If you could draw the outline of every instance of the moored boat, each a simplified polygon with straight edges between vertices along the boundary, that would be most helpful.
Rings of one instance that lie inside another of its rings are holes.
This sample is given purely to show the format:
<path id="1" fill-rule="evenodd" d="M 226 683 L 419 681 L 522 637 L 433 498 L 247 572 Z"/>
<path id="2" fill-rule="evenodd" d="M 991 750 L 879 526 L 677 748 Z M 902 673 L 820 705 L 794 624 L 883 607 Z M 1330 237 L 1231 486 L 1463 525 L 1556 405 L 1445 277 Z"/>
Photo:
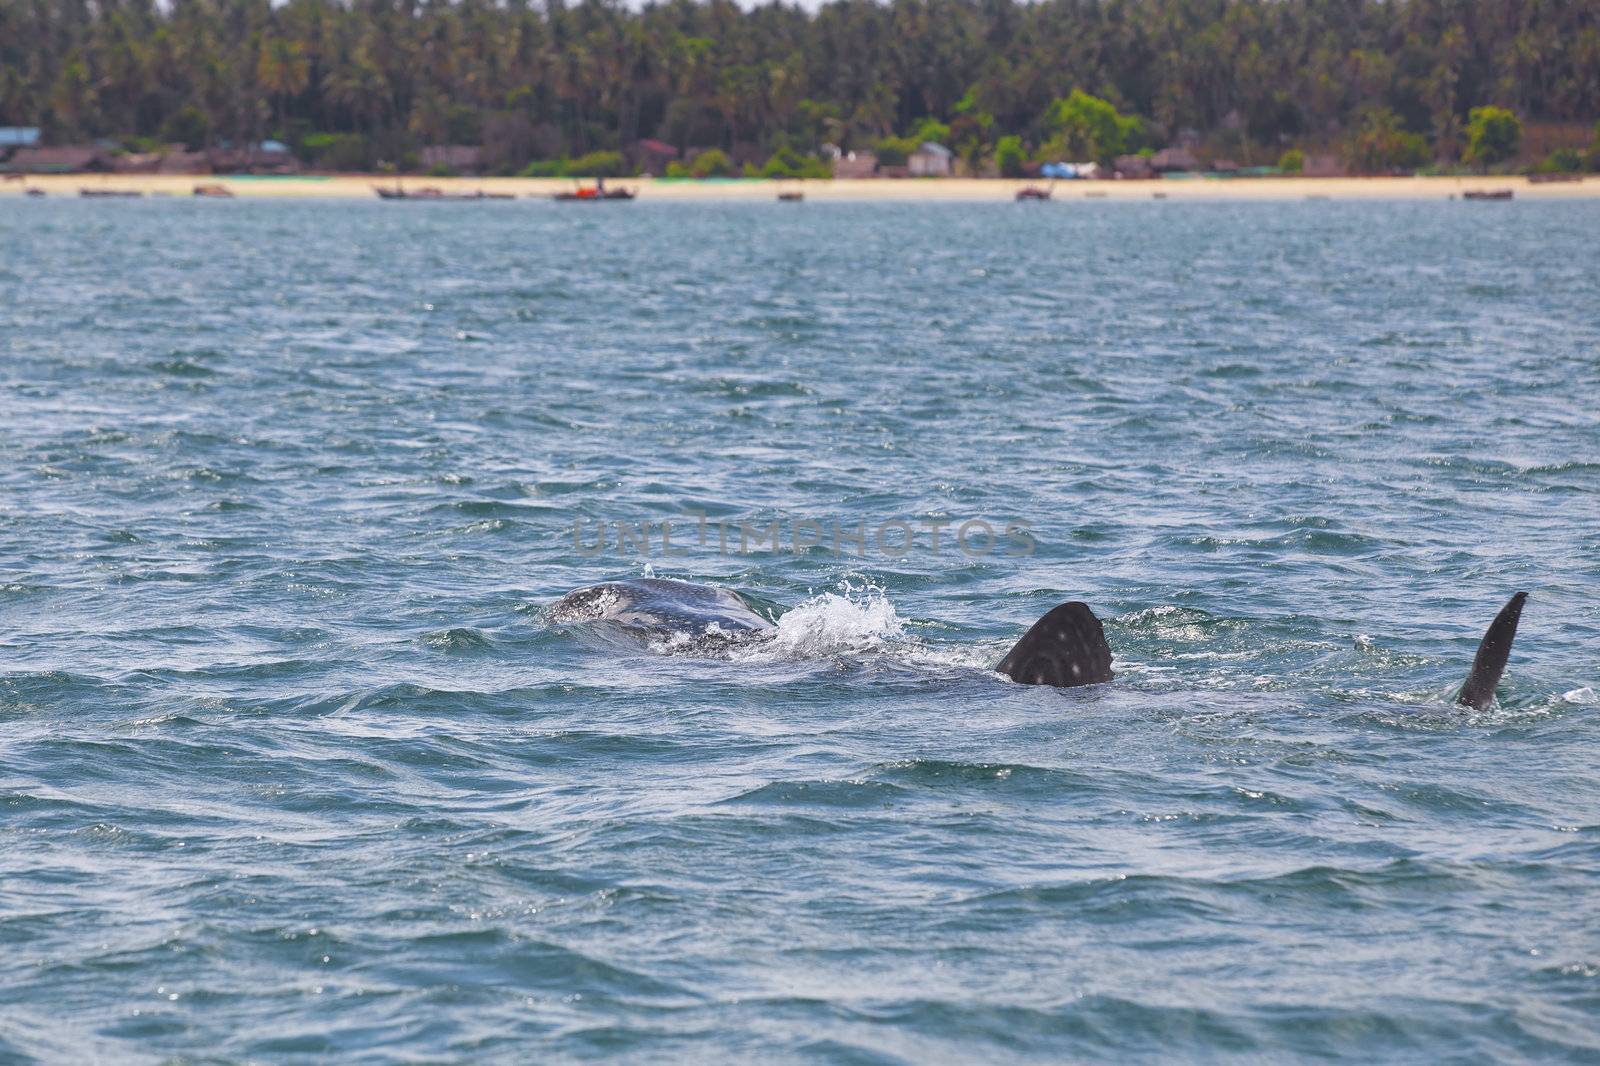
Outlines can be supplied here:
<path id="1" fill-rule="evenodd" d="M 622 188 L 606 189 L 604 179 L 597 179 L 593 186 L 578 186 L 575 190 L 555 193 L 551 198 L 555 201 L 565 202 L 632 201 L 636 196 L 636 190 Z"/>
<path id="2" fill-rule="evenodd" d="M 1512 200 L 1514 195 L 1513 190 L 1509 189 L 1495 189 L 1493 190 L 1470 190 L 1463 193 L 1463 199 L 1470 200 L 1490 200 L 1499 201 Z"/>
<path id="3" fill-rule="evenodd" d="M 512 193 L 490 193 L 479 189 L 469 193 L 448 193 L 441 189 L 429 186 L 414 190 L 407 190 L 398 184 L 392 188 L 374 185 L 374 190 L 380 198 L 387 200 L 412 200 L 432 202 L 454 202 L 515 199 Z"/>

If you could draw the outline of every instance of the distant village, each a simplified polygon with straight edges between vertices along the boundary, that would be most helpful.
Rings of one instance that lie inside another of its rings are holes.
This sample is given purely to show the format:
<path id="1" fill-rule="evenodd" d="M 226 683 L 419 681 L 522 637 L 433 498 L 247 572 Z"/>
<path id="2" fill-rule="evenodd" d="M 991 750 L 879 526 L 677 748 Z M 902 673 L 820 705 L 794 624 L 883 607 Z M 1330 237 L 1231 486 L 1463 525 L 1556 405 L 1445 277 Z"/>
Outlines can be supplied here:
<path id="1" fill-rule="evenodd" d="M 1335 153 L 1294 154 L 1290 166 L 1248 166 L 1204 152 L 1198 132 L 1184 130 L 1173 145 L 1156 150 L 1116 155 L 1108 164 L 1090 160 L 1023 161 L 1008 175 L 992 159 L 974 169 L 941 142 L 921 141 L 909 152 L 884 158 L 874 150 L 844 150 L 826 143 L 808 173 L 772 173 L 754 153 L 707 148 L 683 150 L 656 139 L 641 139 L 622 153 L 600 153 L 608 158 L 589 168 L 580 159 L 559 168 L 560 173 L 525 173 L 521 176 L 609 177 L 638 176 L 665 178 L 803 177 L 850 179 L 1000 178 L 1011 177 L 1069 180 L 1144 179 L 1177 176 L 1268 176 L 1291 173 L 1312 177 L 1348 176 L 1352 169 Z M 112 141 L 51 145 L 41 144 L 37 128 L 0 128 L 0 171 L 10 175 L 46 174 L 287 175 L 322 172 L 305 162 L 285 143 L 269 139 L 246 145 L 222 145 L 194 150 L 175 144 L 137 152 Z M 422 147 L 407 167 L 388 167 L 375 173 L 404 173 L 433 176 L 483 177 L 492 174 L 484 149 L 466 144 Z M 708 157 L 710 165 L 694 166 Z"/>
<path id="2" fill-rule="evenodd" d="M 1064 180 L 1144 180 L 1162 178 L 1299 176 L 1325 178 L 1365 175 L 1396 176 L 1438 170 L 1413 134 L 1380 126 L 1354 138 L 1344 151 L 1283 150 L 1274 164 L 1242 163 L 1230 158 L 1225 145 L 1240 142 L 1241 117 L 1225 115 L 1221 129 L 1208 138 L 1195 129 L 1179 129 L 1166 146 L 1135 151 L 1104 150 L 1105 145 L 1125 142 L 1117 124 L 1143 125 L 1113 113 L 1105 102 L 1079 92 L 1055 105 L 1064 112 L 1063 133 L 1028 150 L 1018 137 L 1003 137 L 989 154 L 957 153 L 936 136 L 950 128 L 928 119 L 907 137 L 878 139 L 871 147 L 844 148 L 827 142 L 805 155 L 786 147 L 767 154 L 755 143 L 736 143 L 730 147 L 680 147 L 655 138 L 640 138 L 620 149 L 594 151 L 574 159 L 531 161 L 520 167 L 508 165 L 503 153 L 468 144 L 427 145 L 370 169 L 337 165 L 338 159 L 313 150 L 313 137 L 297 148 L 279 139 L 202 146 L 104 139 L 80 143 L 46 144 L 38 127 L 0 127 L 0 171 L 11 181 L 30 174 L 211 175 L 385 174 L 440 177 L 651 178 L 696 180 L 749 178 L 866 180 L 873 179 L 1008 178 Z M 1474 110 L 1465 154 L 1455 169 L 1517 171 L 1552 178 L 1600 168 L 1600 130 L 1591 138 L 1579 123 L 1535 125 L 1526 136 L 1521 122 L 1510 110 L 1488 107 Z M 1074 144 L 1085 157 L 1071 158 Z M 1100 122 L 1097 107 L 1110 116 Z"/>

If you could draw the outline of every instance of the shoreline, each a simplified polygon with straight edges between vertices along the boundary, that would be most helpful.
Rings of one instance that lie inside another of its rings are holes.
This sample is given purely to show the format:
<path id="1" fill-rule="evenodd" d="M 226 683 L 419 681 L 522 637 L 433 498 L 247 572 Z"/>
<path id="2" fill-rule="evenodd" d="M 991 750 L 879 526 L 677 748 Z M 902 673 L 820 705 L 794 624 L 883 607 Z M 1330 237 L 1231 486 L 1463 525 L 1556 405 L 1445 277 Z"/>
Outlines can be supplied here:
<path id="1" fill-rule="evenodd" d="M 1150 200 L 1273 201 L 1313 199 L 1348 200 L 1447 200 L 1469 191 L 1512 190 L 1516 199 L 1564 200 L 1600 198 L 1600 176 L 1591 175 L 1577 181 L 1532 183 L 1525 176 L 1300 178 L 1270 177 L 1063 181 L 1054 182 L 1052 202 L 1087 200 L 1145 201 Z M 799 180 L 711 179 L 608 179 L 614 186 L 638 189 L 638 201 L 775 201 L 780 191 L 800 191 L 808 202 L 1012 202 L 1019 188 L 1049 183 L 1026 179 L 812 179 Z M 363 199 L 379 202 L 374 188 L 393 185 L 394 178 L 381 175 L 240 176 L 133 174 L 34 175 L 0 182 L 0 197 L 23 198 L 26 189 L 40 189 L 50 198 L 78 197 L 80 189 L 135 192 L 148 196 L 191 196 L 196 185 L 221 185 L 239 199 Z M 575 179 L 407 177 L 403 182 L 411 190 L 431 186 L 453 193 L 487 192 L 537 200 L 574 188 Z"/>

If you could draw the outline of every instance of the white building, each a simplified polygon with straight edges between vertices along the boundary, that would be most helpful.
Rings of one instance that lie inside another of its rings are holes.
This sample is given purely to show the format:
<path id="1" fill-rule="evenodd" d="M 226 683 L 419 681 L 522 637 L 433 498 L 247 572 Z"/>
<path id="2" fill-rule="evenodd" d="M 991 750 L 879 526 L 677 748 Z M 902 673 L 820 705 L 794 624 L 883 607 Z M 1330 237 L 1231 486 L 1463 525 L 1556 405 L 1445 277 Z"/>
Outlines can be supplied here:
<path id="1" fill-rule="evenodd" d="M 931 142 L 924 142 L 907 157 L 908 174 L 913 177 L 947 177 L 951 175 L 953 153 L 943 145 Z"/>

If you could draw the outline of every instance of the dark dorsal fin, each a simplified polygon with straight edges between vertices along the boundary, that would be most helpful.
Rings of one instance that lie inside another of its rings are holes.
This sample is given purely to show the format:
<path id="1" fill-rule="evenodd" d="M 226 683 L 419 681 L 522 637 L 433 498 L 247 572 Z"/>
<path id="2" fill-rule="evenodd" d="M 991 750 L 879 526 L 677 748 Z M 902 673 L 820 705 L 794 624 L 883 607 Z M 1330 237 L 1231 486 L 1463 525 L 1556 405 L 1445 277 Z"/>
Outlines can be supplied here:
<path id="1" fill-rule="evenodd" d="M 1518 626 L 1527 592 L 1516 592 L 1500 611 L 1486 632 L 1480 644 L 1471 670 L 1457 698 L 1457 703 L 1479 710 L 1487 709 L 1492 702 L 1507 661 Z"/>
<path id="2" fill-rule="evenodd" d="M 1076 600 L 1055 607 L 1036 622 L 1008 653 L 996 669 L 1018 683 L 1067 687 L 1102 683 L 1112 680 L 1112 656 L 1100 622 L 1087 605 Z"/>

